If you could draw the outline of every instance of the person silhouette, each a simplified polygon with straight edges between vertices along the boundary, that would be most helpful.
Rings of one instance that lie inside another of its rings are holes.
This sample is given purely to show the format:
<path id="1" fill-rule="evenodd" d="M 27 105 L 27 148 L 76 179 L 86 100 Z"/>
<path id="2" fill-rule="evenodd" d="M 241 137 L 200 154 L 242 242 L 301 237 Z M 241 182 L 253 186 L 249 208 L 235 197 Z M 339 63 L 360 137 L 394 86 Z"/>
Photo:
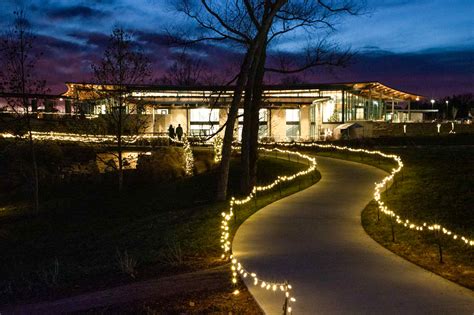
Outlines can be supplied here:
<path id="1" fill-rule="evenodd" d="M 178 138 L 179 141 L 181 141 L 183 134 L 183 129 L 179 123 L 178 126 L 176 129 L 176 134 Z"/>
<path id="2" fill-rule="evenodd" d="M 168 129 L 169 143 L 170 146 L 173 142 L 174 137 L 175 139 L 175 130 L 172 124 L 171 123 Z"/>

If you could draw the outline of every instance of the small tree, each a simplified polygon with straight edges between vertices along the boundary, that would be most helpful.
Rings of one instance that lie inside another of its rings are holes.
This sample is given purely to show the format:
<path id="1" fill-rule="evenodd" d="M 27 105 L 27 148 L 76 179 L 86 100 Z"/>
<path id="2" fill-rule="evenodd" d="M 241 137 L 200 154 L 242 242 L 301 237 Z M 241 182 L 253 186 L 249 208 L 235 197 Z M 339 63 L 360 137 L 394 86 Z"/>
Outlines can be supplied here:
<path id="1" fill-rule="evenodd" d="M 148 60 L 140 49 L 133 43 L 131 34 L 126 32 L 123 28 L 115 28 L 110 36 L 108 45 L 104 53 L 102 58 L 98 63 L 91 66 L 93 71 L 95 83 L 98 85 L 97 94 L 99 101 L 104 102 L 107 110 L 106 116 L 115 136 L 116 140 L 118 163 L 118 190 L 121 191 L 123 187 L 123 148 L 126 143 L 124 140 L 124 127 L 133 123 L 134 128 L 129 128 L 127 134 L 138 133 L 145 122 L 138 117 L 141 110 L 139 104 L 135 104 L 135 108 L 132 108 L 129 102 L 129 93 L 128 88 L 130 85 L 142 83 L 151 76 L 150 65 Z M 132 120 L 130 113 L 135 111 L 137 115 Z"/>
<path id="2" fill-rule="evenodd" d="M 1 62 L 2 66 L 0 74 L 0 85 L 2 90 L 10 96 L 7 99 L 7 105 L 15 117 L 14 121 L 16 125 L 17 132 L 21 134 L 27 133 L 31 155 L 33 186 L 34 209 L 39 212 L 39 180 L 38 167 L 35 147 L 32 132 L 31 116 L 33 108 L 30 104 L 32 94 L 45 94 L 45 80 L 39 80 L 36 75 L 35 70 L 39 55 L 34 52 L 34 47 L 36 40 L 25 12 L 21 10 L 13 13 L 14 17 L 14 21 L 8 30 L 4 33 L 4 37 L 0 45 L 0 51 L 2 58 Z"/>

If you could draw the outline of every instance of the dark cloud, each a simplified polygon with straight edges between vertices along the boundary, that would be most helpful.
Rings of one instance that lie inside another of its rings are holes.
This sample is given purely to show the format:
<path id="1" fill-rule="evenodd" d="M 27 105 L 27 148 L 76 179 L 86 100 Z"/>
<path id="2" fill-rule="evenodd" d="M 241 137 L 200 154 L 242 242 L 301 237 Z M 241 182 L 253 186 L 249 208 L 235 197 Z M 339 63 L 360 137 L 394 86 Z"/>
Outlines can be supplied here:
<path id="1" fill-rule="evenodd" d="M 103 18 L 109 16 L 107 12 L 82 5 L 75 5 L 77 6 L 72 6 L 60 8 L 54 8 L 50 9 L 45 13 L 48 17 L 55 20 L 59 20 L 75 18 L 88 19 L 93 19 Z"/>
<path id="2" fill-rule="evenodd" d="M 474 50 L 472 33 L 467 32 L 472 24 L 472 0 L 454 0 L 452 5 L 446 6 L 443 0 L 366 0 L 369 8 L 375 9 L 371 14 L 351 19 L 346 27 L 340 28 L 340 36 L 335 39 L 342 45 L 356 47 L 359 51 L 352 65 L 344 69 L 318 69 L 301 75 L 305 80 L 315 82 L 354 81 L 380 81 L 397 88 L 431 96 L 474 91 Z M 170 46 L 165 26 L 172 32 L 179 33 L 180 24 L 186 32 L 194 32 L 182 18 L 165 10 L 163 6 L 170 3 L 166 0 L 66 0 L 28 0 L 28 16 L 34 31 L 38 33 L 36 49 L 44 54 L 37 71 L 47 80 L 54 91 L 63 92 L 65 88 L 63 82 L 85 80 L 90 77 L 90 64 L 100 58 L 107 44 L 112 26 L 119 24 L 132 31 L 136 46 L 141 47 L 152 63 L 155 77 L 159 77 L 176 59 L 182 52 L 183 47 Z M 185 49 L 192 58 L 199 59 L 206 68 L 227 77 L 234 75 L 242 56 L 236 47 L 207 43 L 199 43 Z M 0 0 L 0 28 L 5 30 L 11 19 L 11 13 L 22 0 Z M 292 41 L 290 51 L 297 51 L 301 45 Z M 280 78 L 268 75 L 268 80 L 277 83 Z M 295 53 L 294 60 L 303 58 Z"/>
<path id="3" fill-rule="evenodd" d="M 474 50 L 455 51 L 431 50 L 426 52 L 398 54 L 379 51 L 361 53 L 354 58 L 353 64 L 345 69 L 336 69 L 331 72 L 324 71 L 315 77 L 318 81 L 325 81 L 329 77 L 338 81 L 379 81 L 399 89 L 421 94 L 430 97 L 438 97 L 453 94 L 467 93 L 474 91 L 474 64 L 473 60 Z"/>

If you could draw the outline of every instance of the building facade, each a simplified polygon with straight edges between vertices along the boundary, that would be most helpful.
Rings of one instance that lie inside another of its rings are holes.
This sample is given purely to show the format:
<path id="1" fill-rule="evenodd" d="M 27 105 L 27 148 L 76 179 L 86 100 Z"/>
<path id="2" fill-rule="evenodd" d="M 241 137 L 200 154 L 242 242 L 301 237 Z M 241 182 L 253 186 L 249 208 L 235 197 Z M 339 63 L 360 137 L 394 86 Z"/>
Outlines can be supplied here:
<path id="1" fill-rule="evenodd" d="M 279 141 L 304 140 L 318 140 L 332 134 L 337 127 L 352 122 L 385 121 L 400 121 L 397 108 L 403 107 L 405 111 L 403 119 L 407 121 L 411 119 L 411 102 L 419 101 L 422 96 L 397 90 L 377 82 L 352 82 L 354 83 L 312 84 L 288 86 L 277 85 L 265 87 L 260 112 L 260 137 L 273 139 Z M 179 123 L 188 135 L 205 137 L 214 133 L 225 123 L 233 92 L 232 87 L 216 86 L 196 86 L 192 87 L 176 86 L 134 85 L 125 87 L 125 112 L 140 115 L 147 118 L 146 133 L 166 133 L 169 125 L 176 127 Z M 68 90 L 63 95 L 67 100 L 67 108 L 80 108 L 85 114 L 100 115 L 108 114 L 113 106 L 103 92 L 113 91 L 113 88 L 81 83 L 66 83 Z M 239 116 L 235 129 L 236 138 L 240 137 L 242 128 L 243 118 Z M 243 109 L 239 109 L 239 114 L 243 114 Z"/>

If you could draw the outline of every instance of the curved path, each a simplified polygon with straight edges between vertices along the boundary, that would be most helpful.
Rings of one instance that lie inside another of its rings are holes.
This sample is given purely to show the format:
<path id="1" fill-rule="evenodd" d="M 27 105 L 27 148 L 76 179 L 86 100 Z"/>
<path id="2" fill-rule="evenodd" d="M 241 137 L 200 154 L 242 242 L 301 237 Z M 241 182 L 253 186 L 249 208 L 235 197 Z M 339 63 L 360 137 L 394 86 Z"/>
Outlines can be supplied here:
<path id="1" fill-rule="evenodd" d="M 248 219 L 238 230 L 233 242 L 233 252 L 248 270 L 255 271 L 258 277 L 264 280 L 281 281 L 287 279 L 293 284 L 293 295 L 298 300 L 293 305 L 293 314 L 474 314 L 474 292 L 454 284 L 403 259 L 380 246 L 365 233 L 360 222 L 360 212 L 372 198 L 374 183 L 387 174 L 376 168 L 362 164 L 327 158 L 318 157 L 318 167 L 322 175 L 321 181 L 310 188 L 267 206 Z M 276 293 L 256 287 L 250 281 L 246 284 L 254 297 L 267 314 L 282 314 L 283 296 L 281 292 Z"/>

